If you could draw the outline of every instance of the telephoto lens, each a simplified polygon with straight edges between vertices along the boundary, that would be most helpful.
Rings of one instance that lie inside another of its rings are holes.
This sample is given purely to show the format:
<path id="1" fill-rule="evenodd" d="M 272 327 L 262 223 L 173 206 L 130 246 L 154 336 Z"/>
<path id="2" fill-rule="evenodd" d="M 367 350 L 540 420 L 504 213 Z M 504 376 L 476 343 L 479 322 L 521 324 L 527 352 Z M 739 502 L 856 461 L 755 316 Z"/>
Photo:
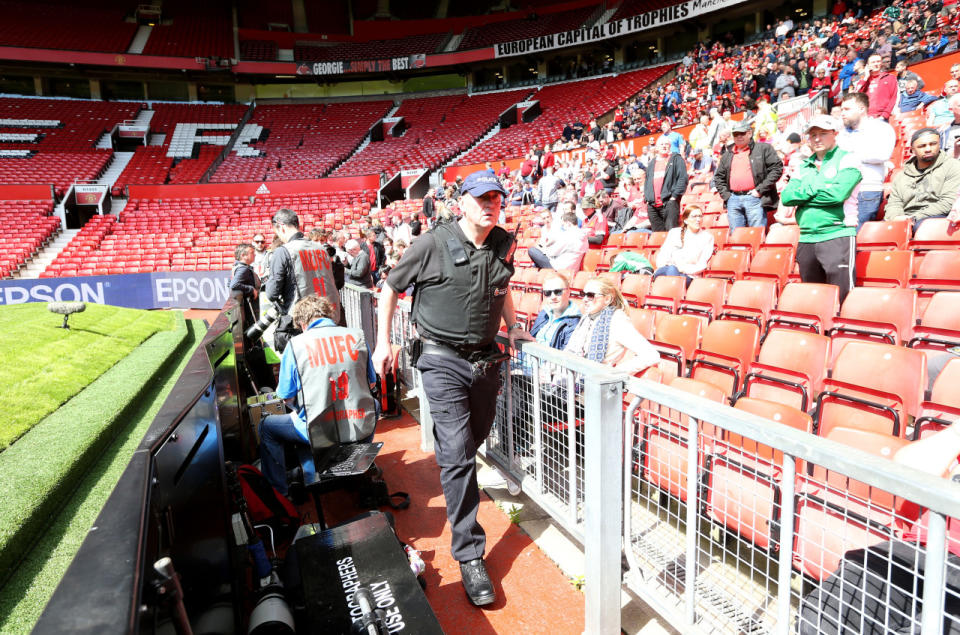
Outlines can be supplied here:
<path id="1" fill-rule="evenodd" d="M 273 304 L 267 311 L 263 313 L 257 322 L 250 326 L 245 332 L 246 337 L 251 340 L 259 340 L 266 330 L 277 318 L 281 313 L 280 308 L 277 304 Z"/>

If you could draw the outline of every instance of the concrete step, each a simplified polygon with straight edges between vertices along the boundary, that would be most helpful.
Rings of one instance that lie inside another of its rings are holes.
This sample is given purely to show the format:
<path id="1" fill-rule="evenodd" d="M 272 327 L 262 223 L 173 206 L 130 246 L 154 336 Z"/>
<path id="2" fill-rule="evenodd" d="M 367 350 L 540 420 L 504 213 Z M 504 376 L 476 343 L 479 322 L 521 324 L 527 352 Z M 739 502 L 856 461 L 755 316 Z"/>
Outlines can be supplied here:
<path id="1" fill-rule="evenodd" d="M 99 149 L 112 149 L 112 141 L 110 132 L 105 132 L 98 141 L 96 148 Z"/>
<path id="2" fill-rule="evenodd" d="M 42 248 L 30 259 L 26 263 L 13 277 L 24 279 L 38 278 L 45 269 L 81 230 L 77 229 L 71 229 L 69 230 L 60 230 L 55 234 L 50 242 Z"/>
<path id="3" fill-rule="evenodd" d="M 109 192 L 134 155 L 134 152 L 114 152 L 103 174 L 97 181 L 98 184 L 107 186 Z"/>
<path id="4" fill-rule="evenodd" d="M 142 54 L 143 51 L 152 32 L 152 26 L 146 25 L 140 25 L 134 37 L 127 52 L 133 54 Z"/>
<path id="5" fill-rule="evenodd" d="M 149 125 L 155 112 L 154 110 L 150 109 L 141 109 L 138 113 L 134 121 L 137 125 Z"/>
<path id="6" fill-rule="evenodd" d="M 443 48 L 443 52 L 451 52 L 456 51 L 463 39 L 463 33 L 458 34 L 454 34 L 446 44 Z"/>

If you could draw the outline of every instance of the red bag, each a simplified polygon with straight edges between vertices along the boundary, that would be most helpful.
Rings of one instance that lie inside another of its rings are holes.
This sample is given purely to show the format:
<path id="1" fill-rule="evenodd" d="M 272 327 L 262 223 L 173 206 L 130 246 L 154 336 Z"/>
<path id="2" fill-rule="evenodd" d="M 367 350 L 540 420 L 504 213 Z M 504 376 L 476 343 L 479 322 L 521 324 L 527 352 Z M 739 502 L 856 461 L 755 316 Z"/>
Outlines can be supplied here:
<path id="1" fill-rule="evenodd" d="M 237 470 L 243 496 L 247 504 L 249 514 L 255 524 L 268 524 L 277 532 L 282 535 L 293 534 L 300 524 L 299 514 L 295 506 L 272 486 L 258 469 L 252 465 L 240 465 Z"/>

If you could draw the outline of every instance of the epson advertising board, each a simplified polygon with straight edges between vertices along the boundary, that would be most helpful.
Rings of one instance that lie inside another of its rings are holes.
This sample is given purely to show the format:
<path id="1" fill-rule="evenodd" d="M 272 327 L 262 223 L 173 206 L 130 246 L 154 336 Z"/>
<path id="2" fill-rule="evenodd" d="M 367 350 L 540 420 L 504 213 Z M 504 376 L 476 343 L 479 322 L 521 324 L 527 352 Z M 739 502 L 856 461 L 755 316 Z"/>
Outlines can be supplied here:
<path id="1" fill-rule="evenodd" d="M 201 272 L 163 272 L 117 275 L 8 280 L 0 281 L 0 305 L 20 304 L 30 302 L 79 301 L 140 309 L 221 309 L 229 296 L 230 271 L 205 271 Z"/>

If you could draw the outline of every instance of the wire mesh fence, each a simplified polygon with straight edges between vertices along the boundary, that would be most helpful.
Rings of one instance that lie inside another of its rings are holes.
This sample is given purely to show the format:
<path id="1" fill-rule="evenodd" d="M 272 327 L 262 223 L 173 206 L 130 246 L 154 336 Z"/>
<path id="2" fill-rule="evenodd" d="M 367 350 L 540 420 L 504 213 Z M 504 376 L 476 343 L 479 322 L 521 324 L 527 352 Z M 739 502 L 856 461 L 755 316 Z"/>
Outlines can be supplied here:
<path id="1" fill-rule="evenodd" d="M 624 430 L 624 537 L 627 585 L 655 606 L 706 633 L 940 633 L 958 627 L 959 558 L 945 549 L 950 546 L 960 555 L 960 546 L 923 529 L 928 518 L 945 516 L 925 510 L 922 499 L 898 492 L 898 481 L 869 463 L 875 457 L 892 458 L 908 441 L 851 427 L 827 440 L 809 436 L 793 455 L 723 422 L 722 410 L 749 421 L 751 414 L 704 401 L 702 412 L 716 411 L 718 416 L 696 417 L 695 408 L 666 407 L 669 399 L 634 399 L 627 411 Z M 771 415 L 765 434 L 770 438 L 808 433 Z M 847 460 L 835 441 L 850 447 L 849 453 L 868 452 L 866 477 L 853 473 L 856 459 Z M 769 410 L 789 414 L 789 410 L 770 403 Z M 957 500 L 941 511 L 956 514 Z M 952 486 L 943 480 L 939 491 L 948 493 Z M 631 391 L 643 392 L 639 383 L 630 382 Z"/>
<path id="2" fill-rule="evenodd" d="M 812 415 L 772 402 L 741 397 L 733 407 L 695 380 L 679 377 L 667 385 L 612 374 L 610 368 L 531 342 L 501 365 L 502 381 L 495 423 L 486 445 L 486 456 L 510 475 L 558 523 L 583 543 L 587 557 L 587 632 L 608 632 L 610 615 L 619 616 L 619 591 L 623 583 L 682 632 L 741 633 L 960 633 L 960 486 L 889 461 L 910 442 L 898 436 L 859 429 L 854 416 L 848 426 L 817 437 Z M 416 335 L 403 302 L 391 327 L 391 341 L 402 349 Z M 411 372 L 404 352 L 400 352 L 400 372 Z M 375 313 L 376 297 L 371 293 L 370 310 Z M 597 393 L 600 384 L 614 393 Z"/>
<path id="3" fill-rule="evenodd" d="M 543 346 L 525 345 L 521 352 L 514 351 L 508 362 L 502 364 L 503 384 L 494 427 L 488 440 L 487 451 L 523 485 L 524 491 L 576 533 L 581 533 L 584 516 L 585 462 L 585 428 L 587 401 L 585 390 L 586 374 L 604 372 L 604 367 Z"/>

